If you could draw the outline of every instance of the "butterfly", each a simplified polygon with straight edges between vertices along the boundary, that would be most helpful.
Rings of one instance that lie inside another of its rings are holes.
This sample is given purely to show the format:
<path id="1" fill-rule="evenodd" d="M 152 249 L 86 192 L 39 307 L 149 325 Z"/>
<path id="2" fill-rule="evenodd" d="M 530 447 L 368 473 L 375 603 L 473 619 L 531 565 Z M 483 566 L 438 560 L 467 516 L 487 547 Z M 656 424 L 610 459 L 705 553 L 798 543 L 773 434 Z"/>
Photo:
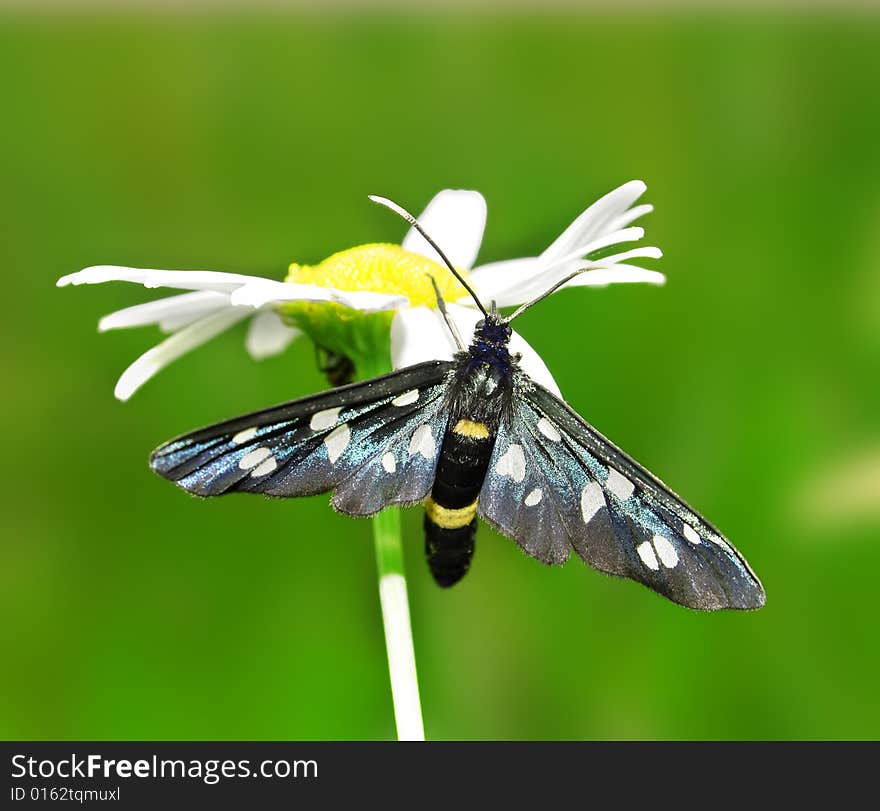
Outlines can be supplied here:
<path id="1" fill-rule="evenodd" d="M 529 377 L 509 350 L 512 319 L 570 279 L 571 275 L 505 319 L 493 307 L 485 309 L 439 248 L 409 213 L 384 198 L 373 198 L 405 217 L 428 241 L 472 295 L 483 315 L 468 346 L 463 345 L 437 291 L 438 305 L 461 348 L 452 361 L 430 361 L 252 413 L 199 430 L 163 444 L 151 454 L 150 468 L 190 493 L 205 497 L 241 492 L 294 498 L 332 491 L 331 504 L 337 511 L 353 516 L 369 516 L 389 507 L 423 504 L 427 562 L 436 583 L 446 588 L 466 575 L 473 556 L 478 518 L 512 539 L 530 556 L 546 564 L 564 564 L 572 550 L 597 570 L 637 581 L 675 602 L 694 609 L 754 609 L 765 605 L 764 588 L 741 554 L 709 523 L 657 478 L 592 427 L 565 402 Z"/>

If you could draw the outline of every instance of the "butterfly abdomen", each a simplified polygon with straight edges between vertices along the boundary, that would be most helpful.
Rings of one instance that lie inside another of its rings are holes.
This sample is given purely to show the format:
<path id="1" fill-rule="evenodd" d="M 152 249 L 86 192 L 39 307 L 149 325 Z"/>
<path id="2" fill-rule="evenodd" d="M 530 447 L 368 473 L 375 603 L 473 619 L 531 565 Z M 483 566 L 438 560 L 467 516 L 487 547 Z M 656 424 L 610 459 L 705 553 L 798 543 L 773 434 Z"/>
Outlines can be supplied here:
<path id="1" fill-rule="evenodd" d="M 448 587 L 459 581 L 467 572 L 473 555 L 476 526 L 477 499 L 485 477 L 494 444 L 494 431 L 484 422 L 462 418 L 456 420 L 445 432 L 431 494 L 425 502 L 426 555 L 431 572 L 438 585 Z"/>

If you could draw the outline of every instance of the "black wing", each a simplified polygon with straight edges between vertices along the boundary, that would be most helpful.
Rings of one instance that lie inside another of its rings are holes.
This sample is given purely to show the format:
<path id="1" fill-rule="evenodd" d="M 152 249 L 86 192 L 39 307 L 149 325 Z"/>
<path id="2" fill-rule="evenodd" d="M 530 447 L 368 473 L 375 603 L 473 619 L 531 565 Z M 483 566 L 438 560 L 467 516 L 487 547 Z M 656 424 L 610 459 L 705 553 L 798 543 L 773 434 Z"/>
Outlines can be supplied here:
<path id="1" fill-rule="evenodd" d="M 197 496 L 212 496 L 239 491 L 282 497 L 305 496 L 335 490 L 331 503 L 337 510 L 352 515 L 372 515 L 386 506 L 416 504 L 429 493 L 449 412 L 444 402 L 450 363 L 437 361 L 415 365 L 375 379 L 349 385 L 223 422 L 168 442 L 152 452 L 150 468 Z"/>
<path id="2" fill-rule="evenodd" d="M 764 589 L 744 559 L 720 533 L 660 481 L 583 420 L 575 411 L 547 390 L 527 380 L 515 398 L 512 420 L 501 427 L 478 505 L 479 514 L 496 529 L 512 538 L 529 554 L 546 563 L 564 563 L 572 546 L 587 563 L 604 572 L 637 580 L 677 603 L 700 610 L 761 608 L 765 601 Z"/>

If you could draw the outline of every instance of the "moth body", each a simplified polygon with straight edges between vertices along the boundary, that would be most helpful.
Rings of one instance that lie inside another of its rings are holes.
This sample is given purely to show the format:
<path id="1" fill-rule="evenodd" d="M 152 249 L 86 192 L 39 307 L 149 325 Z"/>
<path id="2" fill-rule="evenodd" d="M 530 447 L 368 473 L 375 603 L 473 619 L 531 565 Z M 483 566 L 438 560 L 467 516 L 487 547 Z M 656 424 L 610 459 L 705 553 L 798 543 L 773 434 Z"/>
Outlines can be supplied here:
<path id="1" fill-rule="evenodd" d="M 424 530 L 427 561 L 435 581 L 442 587 L 454 585 L 466 574 L 474 553 L 478 500 L 488 470 L 500 423 L 508 411 L 512 396 L 516 362 L 506 349 L 511 330 L 506 325 L 490 319 L 478 327 L 469 350 L 457 355 L 448 394 L 450 417 L 443 437 L 432 490 L 425 502 Z"/>

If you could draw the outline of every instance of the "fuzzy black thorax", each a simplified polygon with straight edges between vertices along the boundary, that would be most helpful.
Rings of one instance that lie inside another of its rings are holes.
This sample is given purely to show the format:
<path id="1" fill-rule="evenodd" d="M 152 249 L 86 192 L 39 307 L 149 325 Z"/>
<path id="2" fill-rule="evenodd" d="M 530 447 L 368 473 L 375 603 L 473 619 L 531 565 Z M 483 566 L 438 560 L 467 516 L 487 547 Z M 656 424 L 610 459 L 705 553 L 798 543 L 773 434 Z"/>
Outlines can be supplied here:
<path id="1" fill-rule="evenodd" d="M 454 413 L 489 424 L 494 430 L 504 416 L 508 416 L 519 357 L 509 352 L 508 345 L 512 332 L 508 324 L 492 312 L 486 319 L 479 321 L 468 349 L 455 355 L 455 382 L 450 388 L 448 401 Z"/>

